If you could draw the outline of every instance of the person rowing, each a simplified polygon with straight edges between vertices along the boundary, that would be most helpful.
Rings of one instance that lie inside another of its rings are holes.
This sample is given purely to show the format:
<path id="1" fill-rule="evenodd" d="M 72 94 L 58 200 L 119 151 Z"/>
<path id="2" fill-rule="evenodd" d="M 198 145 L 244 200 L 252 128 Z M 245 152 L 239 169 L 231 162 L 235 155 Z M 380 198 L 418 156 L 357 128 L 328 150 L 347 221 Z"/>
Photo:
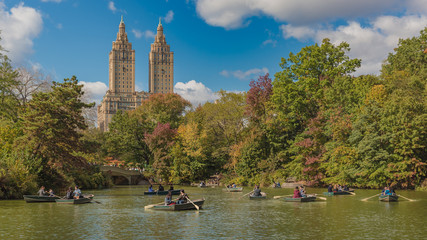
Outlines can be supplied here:
<path id="1" fill-rule="evenodd" d="M 262 194 L 261 195 L 261 190 L 258 185 L 255 185 L 255 187 L 253 191 L 253 196 L 261 196 Z"/>
<path id="2" fill-rule="evenodd" d="M 293 198 L 301 198 L 301 194 L 298 186 L 296 186 L 294 190 Z"/>
<path id="3" fill-rule="evenodd" d="M 187 202 L 188 195 L 187 195 L 183 189 L 180 192 L 180 194 L 177 200 L 177 204 L 182 204 Z"/>
<path id="4" fill-rule="evenodd" d="M 148 189 L 148 192 L 154 192 L 153 187 L 151 184 Z"/>

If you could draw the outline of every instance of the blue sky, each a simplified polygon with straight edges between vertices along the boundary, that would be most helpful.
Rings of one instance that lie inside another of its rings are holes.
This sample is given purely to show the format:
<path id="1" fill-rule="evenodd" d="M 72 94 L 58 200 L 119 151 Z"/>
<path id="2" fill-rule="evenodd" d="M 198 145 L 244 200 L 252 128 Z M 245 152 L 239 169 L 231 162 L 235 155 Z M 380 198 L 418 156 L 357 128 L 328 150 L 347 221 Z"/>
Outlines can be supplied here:
<path id="1" fill-rule="evenodd" d="M 98 102 L 105 93 L 108 83 L 108 56 L 117 33 L 121 15 L 123 15 L 129 40 L 136 52 L 136 84 L 138 90 L 148 91 L 148 54 L 154 38 L 159 17 L 162 18 L 166 40 L 174 52 L 175 64 L 175 91 L 194 103 L 216 99 L 215 92 L 221 89 L 229 91 L 248 91 L 250 81 L 267 72 L 272 75 L 280 69 L 279 64 L 282 57 L 287 57 L 290 52 L 299 52 L 302 47 L 318 42 L 327 37 L 335 43 L 346 41 L 350 43 L 351 50 L 350 57 L 362 58 L 362 66 L 356 74 L 377 74 L 382 62 L 397 44 L 398 39 L 416 36 L 427 24 L 427 5 L 425 0 L 362 0 L 358 1 L 342 0 L 287 0 L 164 0 L 124 1 L 98 0 L 87 1 L 79 0 L 38 0 L 20 1 L 2 0 L 0 4 L 0 14 L 1 44 L 7 51 L 15 67 L 26 66 L 50 75 L 57 81 L 75 75 L 85 84 L 93 99 Z"/>

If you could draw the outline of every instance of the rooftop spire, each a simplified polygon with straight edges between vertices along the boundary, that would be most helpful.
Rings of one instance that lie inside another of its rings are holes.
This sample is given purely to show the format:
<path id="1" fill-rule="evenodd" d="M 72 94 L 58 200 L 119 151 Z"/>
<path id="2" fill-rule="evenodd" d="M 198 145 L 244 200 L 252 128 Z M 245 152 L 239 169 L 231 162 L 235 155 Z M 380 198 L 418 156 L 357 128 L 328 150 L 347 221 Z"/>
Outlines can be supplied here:
<path id="1" fill-rule="evenodd" d="M 121 22 L 119 23 L 124 23 L 123 19 L 123 15 L 121 15 Z"/>
<path id="2" fill-rule="evenodd" d="M 159 25 L 163 25 L 161 23 L 161 17 L 159 17 Z"/>

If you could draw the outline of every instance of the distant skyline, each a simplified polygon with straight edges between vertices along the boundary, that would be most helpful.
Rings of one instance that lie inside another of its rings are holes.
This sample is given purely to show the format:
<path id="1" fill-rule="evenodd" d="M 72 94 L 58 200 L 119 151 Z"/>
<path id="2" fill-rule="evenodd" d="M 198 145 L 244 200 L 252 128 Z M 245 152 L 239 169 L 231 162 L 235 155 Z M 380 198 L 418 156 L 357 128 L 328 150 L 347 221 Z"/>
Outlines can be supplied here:
<path id="1" fill-rule="evenodd" d="M 378 74 L 383 60 L 397 45 L 398 39 L 416 36 L 427 26 L 427 4 L 425 0 L 361 0 L 357 1 L 335 0 L 185 0 L 122 1 L 98 0 L 89 1 L 75 0 L 34 0 L 22 1 L 2 0 L 0 4 L 0 45 L 8 51 L 4 53 L 10 57 L 15 67 L 23 66 L 39 70 L 50 75 L 57 81 L 76 75 L 98 105 L 108 87 L 108 56 L 118 29 L 122 14 L 129 40 L 134 46 L 136 58 L 135 76 L 137 91 L 148 91 L 148 56 L 158 23 L 161 17 L 167 42 L 174 53 L 175 63 L 175 91 L 195 104 L 216 99 L 215 92 L 221 89 L 234 92 L 247 91 L 251 80 L 268 72 L 273 79 L 275 73 L 281 70 L 279 66 L 282 57 L 287 58 L 290 52 L 297 53 L 305 46 L 320 43 L 323 38 L 329 38 L 333 43 L 348 42 L 351 48 L 350 57 L 362 59 L 362 66 L 355 74 Z"/>

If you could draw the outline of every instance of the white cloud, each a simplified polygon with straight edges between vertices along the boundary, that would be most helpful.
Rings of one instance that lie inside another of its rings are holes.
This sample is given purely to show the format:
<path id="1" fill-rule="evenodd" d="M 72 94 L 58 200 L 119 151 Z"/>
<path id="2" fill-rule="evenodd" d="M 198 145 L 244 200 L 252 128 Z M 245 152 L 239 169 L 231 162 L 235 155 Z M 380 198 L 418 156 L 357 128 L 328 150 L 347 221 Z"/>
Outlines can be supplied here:
<path id="1" fill-rule="evenodd" d="M 33 40 L 39 35 L 43 28 L 43 22 L 41 13 L 37 10 L 33 8 L 25 6 L 21 3 L 7 11 L 6 6 L 0 1 L 0 22 L 1 38 L 0 45 L 9 52 L 6 53 L 15 64 L 23 64 L 29 55 L 33 53 Z"/>
<path id="2" fill-rule="evenodd" d="M 350 44 L 351 50 L 348 55 L 353 58 L 358 58 L 362 59 L 362 65 L 356 74 L 378 74 L 382 63 L 390 52 L 397 46 L 399 38 L 407 38 L 418 35 L 420 31 L 427 26 L 427 16 L 419 16 L 413 15 L 400 17 L 390 16 L 381 16 L 372 20 L 368 26 L 363 27 L 360 23 L 353 21 L 348 22 L 347 25 L 343 25 L 333 29 L 320 28 L 319 30 L 311 29 L 309 34 L 300 34 L 299 27 L 294 31 L 292 25 L 281 26 L 282 31 L 285 38 L 293 37 L 302 40 L 309 36 L 320 43 L 323 38 L 329 38 L 333 44 L 338 44 L 344 41 Z"/>
<path id="3" fill-rule="evenodd" d="M 94 101 L 98 104 L 100 103 L 103 97 L 108 89 L 107 85 L 105 83 L 97 81 L 98 82 L 91 82 L 79 81 L 81 82 L 79 83 L 84 85 L 83 90 L 85 93 L 85 95 L 91 102 Z"/>
<path id="4" fill-rule="evenodd" d="M 115 4 L 113 1 L 109 1 L 108 6 L 108 7 L 114 14 L 117 10 L 117 7 L 116 9 Z"/>
<path id="5" fill-rule="evenodd" d="M 139 30 L 135 29 L 132 29 L 132 32 L 136 38 L 141 39 L 139 38 L 144 37 L 148 39 L 154 39 L 155 37 L 155 33 L 149 30 L 147 30 L 143 32 Z"/>
<path id="6" fill-rule="evenodd" d="M 286 39 L 288 39 L 292 37 L 299 39 L 299 40 L 303 40 L 314 37 L 315 35 L 315 31 L 314 29 L 307 26 L 293 26 L 290 24 L 286 25 L 281 25 L 280 28 L 282 30 L 283 36 Z"/>
<path id="7" fill-rule="evenodd" d="M 40 0 L 43 2 L 52 2 L 59 3 L 63 1 L 61 0 Z"/>
<path id="8" fill-rule="evenodd" d="M 63 27 L 64 26 L 60 23 L 59 23 L 55 26 L 59 29 L 62 29 Z"/>
<path id="9" fill-rule="evenodd" d="M 184 98 L 185 99 L 189 101 L 195 106 L 206 103 L 207 102 L 211 102 L 219 98 L 218 94 L 217 94 L 200 82 L 196 82 L 195 80 L 192 80 L 186 83 L 181 82 L 177 82 L 174 87 L 174 92 L 178 94 Z"/>
<path id="10" fill-rule="evenodd" d="M 137 39 L 138 37 L 138 39 L 142 37 L 143 34 L 140 30 L 132 29 L 132 32 Z"/>
<path id="11" fill-rule="evenodd" d="M 227 77 L 233 76 L 241 80 L 247 79 L 253 77 L 255 76 L 253 75 L 260 75 L 260 74 L 264 75 L 270 71 L 265 67 L 261 69 L 257 68 L 250 69 L 246 71 L 238 70 L 232 71 L 224 70 L 220 72 L 220 75 Z"/>
<path id="12" fill-rule="evenodd" d="M 171 10 L 169 10 L 164 18 L 164 21 L 167 23 L 169 23 L 173 20 L 174 16 L 174 12 Z"/>
<path id="13" fill-rule="evenodd" d="M 277 40 L 268 39 L 266 40 L 261 44 L 265 46 L 269 44 L 270 44 L 274 47 L 276 47 L 277 41 Z"/>
<path id="14" fill-rule="evenodd" d="M 209 25 L 223 27 L 227 29 L 239 28 L 247 24 L 250 18 L 263 15 L 274 18 L 275 20 L 297 25 L 318 23 L 320 21 L 324 21 L 335 20 L 339 18 L 347 19 L 366 16 L 404 9 L 406 2 L 397 0 L 362 0 L 354 1 L 332 0 L 285 0 L 223 0 L 196 0 L 196 11 Z M 422 5 L 422 0 L 411 0 L 415 6 Z M 424 6 L 426 5 L 424 0 Z"/>

